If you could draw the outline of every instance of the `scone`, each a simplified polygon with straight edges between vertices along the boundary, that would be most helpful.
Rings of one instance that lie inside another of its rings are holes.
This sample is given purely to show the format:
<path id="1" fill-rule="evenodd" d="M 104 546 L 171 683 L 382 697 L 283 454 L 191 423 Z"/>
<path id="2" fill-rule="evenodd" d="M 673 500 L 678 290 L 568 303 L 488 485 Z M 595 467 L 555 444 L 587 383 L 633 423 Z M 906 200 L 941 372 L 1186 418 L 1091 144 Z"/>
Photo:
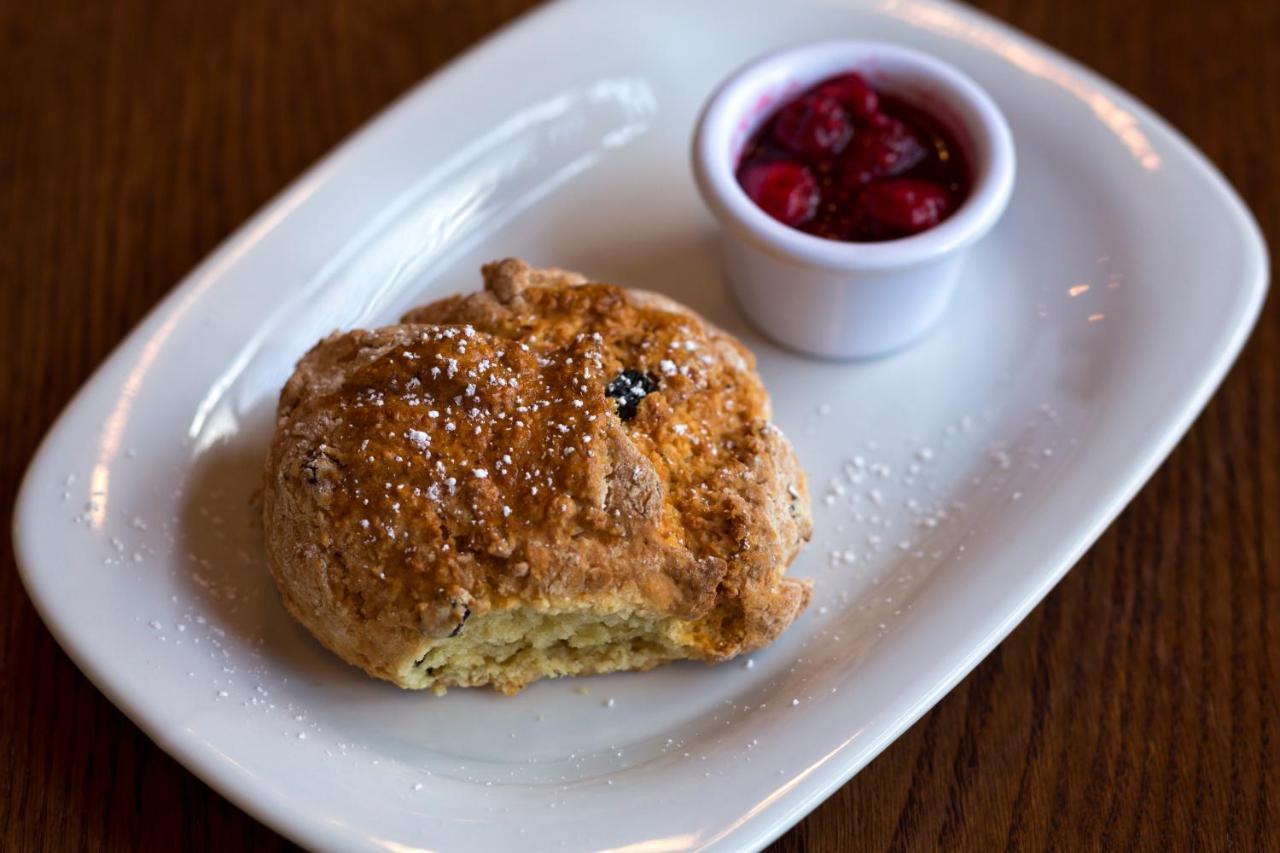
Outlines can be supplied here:
<path id="1" fill-rule="evenodd" d="M 788 441 L 770 422 L 769 400 L 748 351 L 732 337 L 666 297 L 586 281 L 579 275 L 507 260 L 484 267 L 485 290 L 414 309 L 396 326 L 331 335 L 306 354 L 282 391 L 274 440 L 266 464 L 263 507 L 268 562 L 287 609 L 329 649 L 369 673 L 408 688 L 491 685 L 511 694 L 540 677 L 646 669 L 677 659 L 721 661 L 770 643 L 792 622 L 811 597 L 808 583 L 783 576 L 811 530 L 806 481 Z"/>

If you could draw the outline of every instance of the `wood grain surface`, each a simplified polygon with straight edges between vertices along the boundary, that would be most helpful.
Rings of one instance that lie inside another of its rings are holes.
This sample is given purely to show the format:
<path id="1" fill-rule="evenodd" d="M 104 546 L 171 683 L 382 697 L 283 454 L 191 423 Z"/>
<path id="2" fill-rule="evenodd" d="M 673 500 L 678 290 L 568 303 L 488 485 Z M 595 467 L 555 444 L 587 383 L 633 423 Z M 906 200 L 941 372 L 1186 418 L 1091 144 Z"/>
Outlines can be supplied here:
<path id="1" fill-rule="evenodd" d="M 923 849 L 1280 849 L 1280 311 L 1272 297 L 1244 355 L 1188 436 L 1111 529 L 1035 612 L 965 681 L 873 763 L 777 843 L 778 850 Z M 532 3 L 515 0 L 93 2 L 0 0 L 0 407 L 0 504 L 8 517 L 21 474 L 44 431 L 92 370 L 155 302 L 218 242 L 317 158 L 404 90 Z M 289 844 L 224 801 L 152 744 L 76 670 L 43 626 L 16 578 L 6 522 L 0 560 L 0 850 L 275 849 Z M 1154 107 L 1205 151 L 1247 199 L 1274 248 L 1280 225 L 1280 6 L 1276 0 L 986 0 L 988 10 L 1092 66 Z"/>

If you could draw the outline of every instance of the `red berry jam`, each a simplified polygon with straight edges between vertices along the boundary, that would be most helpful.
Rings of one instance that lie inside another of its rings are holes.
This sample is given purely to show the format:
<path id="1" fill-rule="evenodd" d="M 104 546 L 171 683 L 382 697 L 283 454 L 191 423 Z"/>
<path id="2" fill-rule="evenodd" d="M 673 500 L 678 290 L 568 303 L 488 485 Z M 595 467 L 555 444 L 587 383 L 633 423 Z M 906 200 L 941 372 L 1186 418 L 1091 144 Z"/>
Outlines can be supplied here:
<path id="1" fill-rule="evenodd" d="M 748 141 L 738 166 L 737 178 L 747 195 L 764 211 L 782 223 L 819 237 L 850 242 L 886 241 L 920 233 L 943 221 L 963 203 L 971 188 L 970 171 L 961 148 L 943 125 L 928 113 L 896 97 L 878 92 L 859 73 L 851 72 L 823 80 L 778 109 Z"/>

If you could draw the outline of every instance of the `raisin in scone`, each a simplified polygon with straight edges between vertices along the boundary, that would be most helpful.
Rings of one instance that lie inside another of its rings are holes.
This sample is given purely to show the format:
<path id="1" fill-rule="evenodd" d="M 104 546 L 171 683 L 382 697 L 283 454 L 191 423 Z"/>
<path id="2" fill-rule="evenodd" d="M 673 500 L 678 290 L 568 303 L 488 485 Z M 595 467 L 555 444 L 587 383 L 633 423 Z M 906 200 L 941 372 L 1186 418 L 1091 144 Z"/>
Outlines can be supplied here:
<path id="1" fill-rule="evenodd" d="M 485 290 L 415 309 L 398 325 L 329 336 L 306 354 L 282 391 L 262 496 L 268 562 L 288 610 L 333 652 L 370 673 L 408 688 L 491 685 L 510 693 L 541 677 L 647 669 L 679 658 L 718 662 L 772 642 L 809 602 L 810 586 L 783 574 L 811 532 L 806 482 L 789 442 L 769 421 L 769 400 L 748 351 L 735 339 L 669 299 L 507 260 L 484 267 Z"/>

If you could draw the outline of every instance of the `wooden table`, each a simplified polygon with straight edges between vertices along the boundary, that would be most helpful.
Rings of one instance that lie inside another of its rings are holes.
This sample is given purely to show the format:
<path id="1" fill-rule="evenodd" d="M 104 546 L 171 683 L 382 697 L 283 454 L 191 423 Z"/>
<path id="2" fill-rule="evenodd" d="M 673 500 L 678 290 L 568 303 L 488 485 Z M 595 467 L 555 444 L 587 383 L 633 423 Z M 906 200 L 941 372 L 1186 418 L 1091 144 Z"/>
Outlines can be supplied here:
<path id="1" fill-rule="evenodd" d="M 1113 527 L 1049 597 L 974 673 L 871 765 L 777 843 L 780 850 L 1070 848 L 1279 849 L 1280 829 L 1280 311 L 1272 298 L 1240 362 L 1188 436 Z M 0 434 L 6 519 L 23 469 L 43 433 L 79 385 L 149 308 L 221 239 L 324 152 L 400 93 L 528 5 L 524 0 L 329 2 L 25 2 L 0 0 L 0 307 L 4 325 Z M 0 559 L 0 849 L 274 849 L 287 843 L 234 808 L 154 746 L 79 674 L 42 625 L 13 572 L 7 522 Z M 1098 69 L 1166 116 L 1217 163 L 1250 203 L 1274 248 L 1280 228 L 1280 6 L 1276 0 L 1127 0 L 987 0 L 982 6 Z"/>

